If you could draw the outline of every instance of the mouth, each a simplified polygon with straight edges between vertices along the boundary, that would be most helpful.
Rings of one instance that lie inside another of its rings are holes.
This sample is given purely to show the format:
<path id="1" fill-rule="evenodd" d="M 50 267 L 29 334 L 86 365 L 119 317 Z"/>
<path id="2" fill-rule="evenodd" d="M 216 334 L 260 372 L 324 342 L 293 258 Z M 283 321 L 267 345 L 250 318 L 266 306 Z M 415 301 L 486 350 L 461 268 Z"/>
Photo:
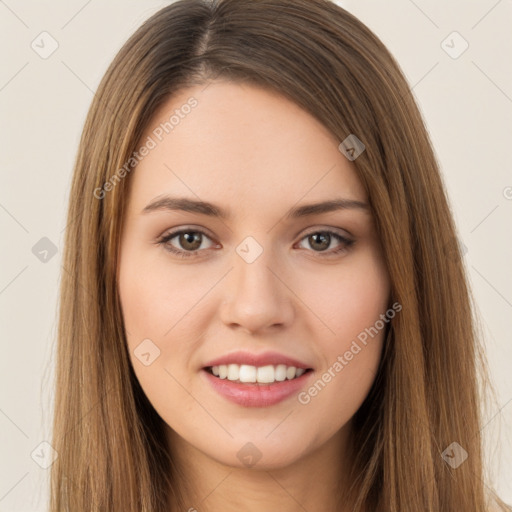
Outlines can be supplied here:
<path id="1" fill-rule="evenodd" d="M 219 380 L 224 380 L 239 384 L 247 384 L 267 386 L 281 382 L 296 380 L 304 375 L 313 371 L 313 368 L 300 368 L 283 364 L 259 366 L 233 364 L 206 366 L 202 369 Z"/>

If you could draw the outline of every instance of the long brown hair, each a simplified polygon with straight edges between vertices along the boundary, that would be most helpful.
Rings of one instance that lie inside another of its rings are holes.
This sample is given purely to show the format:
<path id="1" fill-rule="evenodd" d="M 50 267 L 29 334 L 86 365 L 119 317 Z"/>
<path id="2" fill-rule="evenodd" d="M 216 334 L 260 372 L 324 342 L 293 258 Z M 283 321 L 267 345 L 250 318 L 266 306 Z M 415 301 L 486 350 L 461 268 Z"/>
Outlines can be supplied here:
<path id="1" fill-rule="evenodd" d="M 354 417 L 352 485 L 353 512 L 378 511 L 481 512 L 488 509 L 481 439 L 482 424 L 480 406 L 487 379 L 479 334 L 472 316 L 471 296 L 444 187 L 424 124 L 409 88 L 397 64 L 380 40 L 350 13 L 327 0 L 180 0 L 160 10 L 140 27 L 115 57 L 98 88 L 85 123 L 76 162 L 70 196 L 61 285 L 53 445 L 59 455 L 51 470 L 51 512 L 93 510 L 152 512 L 164 510 L 171 492 L 179 502 L 178 473 L 165 442 L 163 421 L 148 401 L 135 376 L 130 362 L 117 288 L 117 257 L 130 175 L 137 167 L 126 166 L 157 109 L 176 91 L 220 77 L 261 86 L 280 92 L 317 118 L 341 142 L 352 133 L 365 144 L 365 150 L 353 163 L 367 192 L 390 276 L 392 300 L 404 306 L 391 322 L 379 371 L 370 393 Z M 456 441 L 469 455 L 456 469 L 446 462 L 444 451 Z"/>

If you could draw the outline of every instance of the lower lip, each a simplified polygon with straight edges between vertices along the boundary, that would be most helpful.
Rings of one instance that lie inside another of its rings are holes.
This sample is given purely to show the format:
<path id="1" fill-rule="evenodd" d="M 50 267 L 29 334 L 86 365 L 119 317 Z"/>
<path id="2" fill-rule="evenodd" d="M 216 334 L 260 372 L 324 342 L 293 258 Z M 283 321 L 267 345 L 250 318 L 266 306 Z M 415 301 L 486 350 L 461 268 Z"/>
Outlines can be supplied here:
<path id="1" fill-rule="evenodd" d="M 239 383 L 216 377 L 204 369 L 200 371 L 217 392 L 232 402 L 247 407 L 264 407 L 276 404 L 299 392 L 304 386 L 307 380 L 313 372 L 309 370 L 299 377 L 289 380 L 267 384 Z"/>

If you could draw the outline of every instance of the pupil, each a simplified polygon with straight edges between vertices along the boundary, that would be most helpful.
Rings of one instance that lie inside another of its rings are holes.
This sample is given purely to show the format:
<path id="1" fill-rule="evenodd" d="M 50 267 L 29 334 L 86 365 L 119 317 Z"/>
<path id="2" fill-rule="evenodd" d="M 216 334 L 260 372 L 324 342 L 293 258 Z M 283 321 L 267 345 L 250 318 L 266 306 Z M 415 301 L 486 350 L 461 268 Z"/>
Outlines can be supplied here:
<path id="1" fill-rule="evenodd" d="M 185 233 L 180 236 L 180 242 L 182 246 L 183 247 L 190 250 L 195 250 L 199 248 L 201 244 L 200 243 L 200 234 L 198 233 L 194 233 L 188 232 L 190 233 Z M 194 241 L 196 242 L 195 247 L 194 245 Z M 192 247 L 189 246 L 189 244 L 192 244 Z"/>
<path id="2" fill-rule="evenodd" d="M 329 245 L 330 237 L 331 236 L 325 233 L 318 233 L 320 234 L 315 234 L 310 236 L 310 238 L 314 240 L 312 247 L 314 247 L 317 243 L 317 239 L 321 238 L 323 242 L 320 243 L 321 247 L 318 247 L 321 251 L 327 249 Z"/>

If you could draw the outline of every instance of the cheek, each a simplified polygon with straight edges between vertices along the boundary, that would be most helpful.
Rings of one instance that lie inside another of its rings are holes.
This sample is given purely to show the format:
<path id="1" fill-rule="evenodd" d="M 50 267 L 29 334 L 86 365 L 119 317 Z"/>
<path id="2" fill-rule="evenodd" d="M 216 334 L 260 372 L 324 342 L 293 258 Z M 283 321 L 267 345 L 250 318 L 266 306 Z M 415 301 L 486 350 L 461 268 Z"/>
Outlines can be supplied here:
<path id="1" fill-rule="evenodd" d="M 348 421 L 361 405 L 368 393 L 376 375 L 381 356 L 385 335 L 395 311 L 387 315 L 389 304 L 389 280 L 387 272 L 379 253 L 374 250 L 358 253 L 358 257 L 339 265 L 329 276 L 317 278 L 313 287 L 309 286 L 308 300 L 312 310 L 323 320 L 329 330 L 322 329 L 324 334 L 315 337 L 323 364 L 317 373 L 317 379 L 299 397 L 299 402 L 308 408 L 313 415 L 320 414 L 324 407 L 328 407 L 332 413 L 328 420 L 330 428 L 334 431 Z"/>
<path id="2" fill-rule="evenodd" d="M 171 293 L 170 283 L 166 283 L 162 280 L 160 268 L 152 263 L 142 252 L 128 243 L 123 246 L 119 266 L 118 288 L 129 353 L 133 368 L 138 379 L 151 401 L 158 393 L 157 383 L 166 382 L 169 377 L 163 374 L 166 354 L 162 342 L 164 335 L 172 326 L 174 322 L 169 313 L 174 309 L 168 305 Z"/>
<path id="3" fill-rule="evenodd" d="M 140 250 L 131 250 L 128 245 L 124 250 L 120 261 L 118 286 L 125 327 L 131 335 L 132 340 L 142 337 L 153 337 L 160 340 L 166 337 L 178 323 L 184 320 L 189 309 L 197 302 L 198 292 L 193 280 L 184 279 L 183 272 L 175 269 L 171 272 L 172 268 L 165 264 L 165 257 L 149 258 L 149 251 L 145 256 Z"/>
<path id="4" fill-rule="evenodd" d="M 316 338 L 325 340 L 324 352 L 330 354 L 337 350 L 341 350 L 348 341 L 356 337 L 367 328 L 371 327 L 388 308 L 390 287 L 388 274 L 379 252 L 372 247 L 368 247 L 337 265 L 322 273 L 317 272 L 313 275 L 302 273 L 299 278 L 302 282 L 300 286 L 301 295 L 309 308 L 321 321 L 323 335 Z"/>
<path id="5" fill-rule="evenodd" d="M 186 313 L 192 303 L 197 302 L 197 294 L 187 286 L 183 287 L 183 279 L 177 274 L 170 275 L 166 266 L 157 261 L 152 260 L 149 256 L 127 245 L 123 249 L 119 267 L 118 287 L 123 319 L 125 325 L 129 355 L 135 374 L 146 396 L 160 415 L 165 418 L 172 417 L 177 407 L 182 411 L 190 407 L 181 387 L 175 379 L 190 388 L 183 363 L 190 360 L 190 354 L 194 349 L 194 343 L 184 343 L 183 328 L 189 318 Z"/>
<path id="6" fill-rule="evenodd" d="M 206 301 L 199 301 L 218 280 L 217 274 L 211 275 L 205 273 L 204 278 L 200 280 L 191 265 L 170 265 L 165 255 L 158 251 L 143 250 L 128 244 L 122 250 L 119 266 L 118 288 L 129 353 L 134 370 L 149 399 L 160 399 L 172 388 L 175 392 L 173 396 L 180 395 L 180 390 L 172 376 L 178 378 L 180 382 L 189 386 L 189 379 L 198 363 L 196 351 L 201 341 L 201 334 L 205 331 L 204 324 L 210 317 L 201 313 L 203 307 Z M 153 357 L 155 361 L 146 366 L 143 362 L 153 361 Z"/>

